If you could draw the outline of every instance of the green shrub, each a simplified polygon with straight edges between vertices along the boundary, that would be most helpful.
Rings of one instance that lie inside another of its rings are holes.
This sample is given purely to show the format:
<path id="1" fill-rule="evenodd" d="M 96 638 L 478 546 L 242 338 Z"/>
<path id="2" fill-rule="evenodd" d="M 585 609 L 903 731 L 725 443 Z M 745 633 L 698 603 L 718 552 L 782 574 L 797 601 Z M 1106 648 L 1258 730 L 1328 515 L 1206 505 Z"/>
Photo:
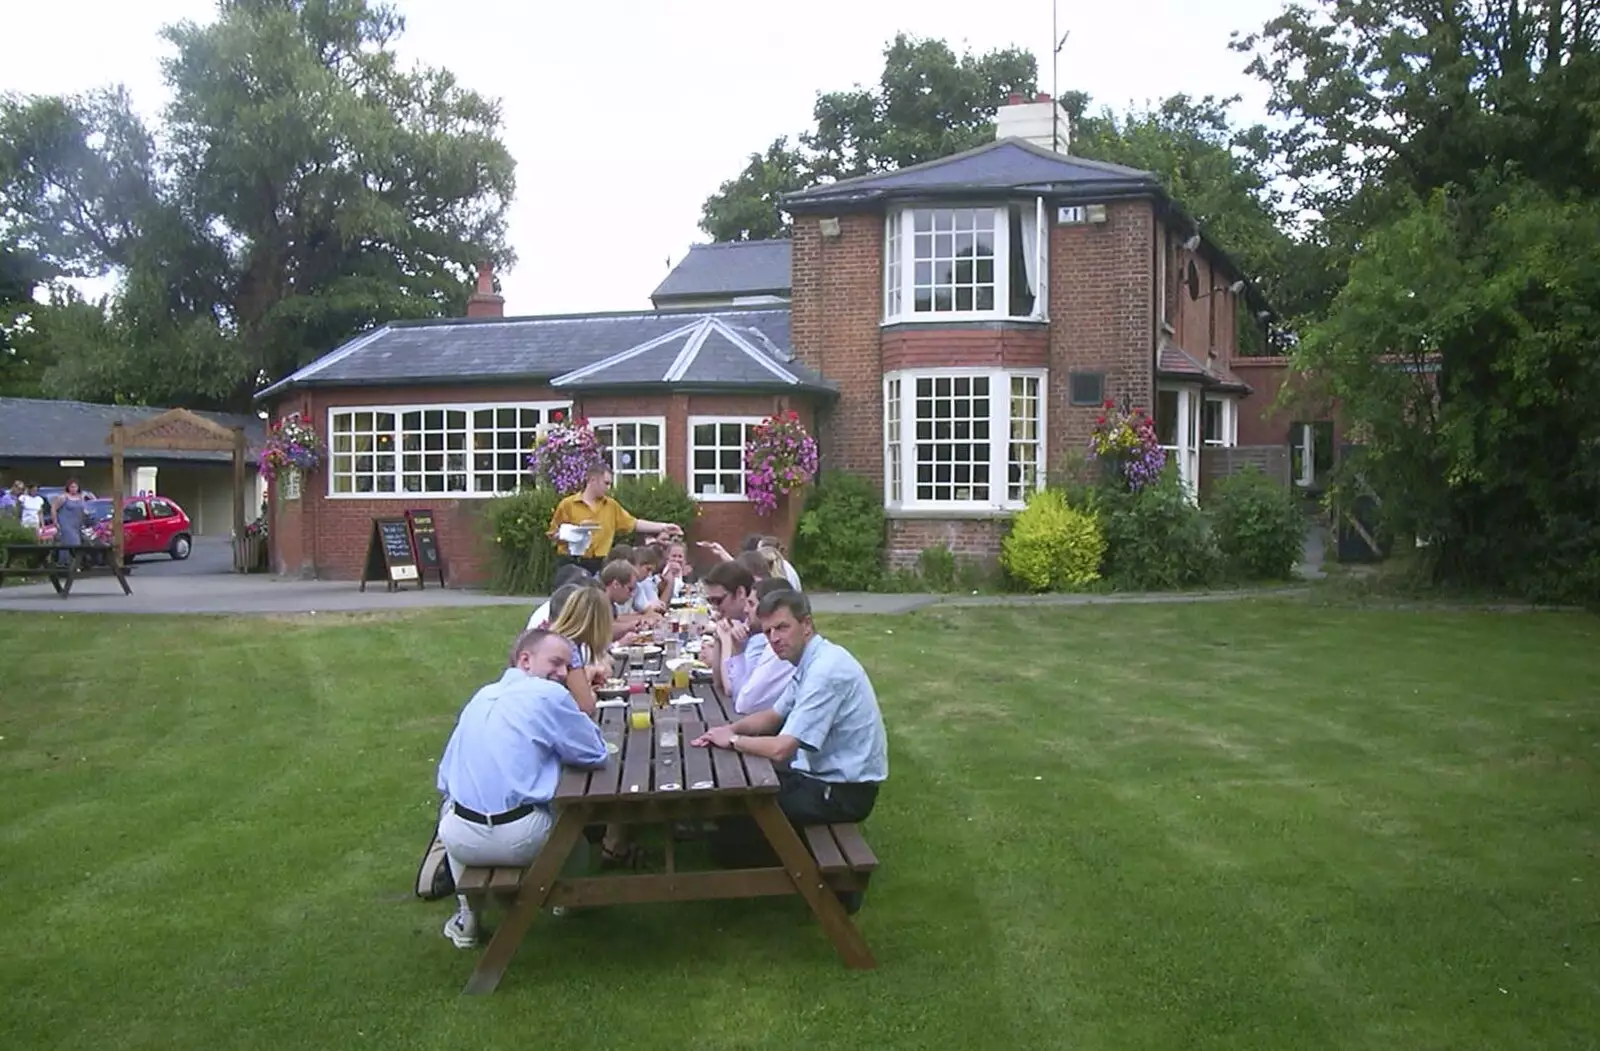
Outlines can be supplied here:
<path id="1" fill-rule="evenodd" d="M 798 525 L 793 561 L 808 589 L 828 588 L 855 591 L 872 590 L 881 583 L 886 528 L 880 488 L 864 477 L 840 472 L 826 472 L 811 491 Z"/>
<path id="2" fill-rule="evenodd" d="M 1099 569 L 1106 550 L 1106 541 L 1093 513 L 1071 507 L 1063 490 L 1050 488 L 1030 494 L 1025 508 L 1014 518 L 1009 535 L 1003 540 L 1001 560 L 1010 575 L 1032 591 L 1060 590 L 1084 587 L 1099 578 Z"/>
<path id="3" fill-rule="evenodd" d="M 1294 565 L 1302 555 L 1306 523 L 1300 500 L 1290 488 L 1274 481 L 1253 466 L 1220 480 L 1208 500 L 1210 516 L 1219 551 L 1230 574 L 1244 580 L 1277 580 L 1292 578 Z"/>
<path id="4" fill-rule="evenodd" d="M 22 526 L 19 517 L 8 513 L 0 512 L 0 565 L 4 565 L 6 560 L 5 545 L 14 544 L 38 543 L 37 534 L 31 529 Z"/>
<path id="5" fill-rule="evenodd" d="M 926 548 L 919 552 L 917 574 L 927 590 L 938 593 L 949 593 L 957 588 L 957 558 L 948 547 L 940 545 Z"/>
<path id="6" fill-rule="evenodd" d="M 655 478 L 629 477 L 616 481 L 611 495 L 635 517 L 658 522 L 671 522 L 688 531 L 698 512 L 698 505 L 683 484 L 669 477 Z"/>
<path id="7" fill-rule="evenodd" d="M 1102 572 L 1118 590 L 1160 591 L 1195 587 L 1214 582 L 1219 576 L 1220 558 L 1203 513 L 1189 499 L 1171 468 L 1158 481 L 1132 493 L 1107 484 L 1096 490 L 1093 503 L 1108 545 Z"/>
<path id="8" fill-rule="evenodd" d="M 548 592 L 555 569 L 558 552 L 555 544 L 546 534 L 560 496 L 552 489 L 528 487 L 508 496 L 495 498 L 486 502 L 482 510 L 484 527 L 492 543 L 493 559 L 491 586 L 493 590 L 510 594 L 542 594 Z"/>

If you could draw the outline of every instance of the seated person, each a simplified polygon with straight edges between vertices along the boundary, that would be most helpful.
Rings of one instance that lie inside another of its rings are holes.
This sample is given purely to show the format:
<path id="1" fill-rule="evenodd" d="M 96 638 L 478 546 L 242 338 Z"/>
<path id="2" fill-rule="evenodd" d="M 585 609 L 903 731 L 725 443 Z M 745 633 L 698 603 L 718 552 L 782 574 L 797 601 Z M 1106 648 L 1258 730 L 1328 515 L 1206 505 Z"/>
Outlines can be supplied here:
<path id="1" fill-rule="evenodd" d="M 606 596 L 613 605 L 613 638 L 620 639 L 654 623 L 660 616 L 656 614 L 639 612 L 634 609 L 634 590 L 637 574 L 636 569 L 631 562 L 619 559 L 610 561 L 603 567 L 600 577 Z"/>
<path id="2" fill-rule="evenodd" d="M 713 653 L 720 676 L 719 687 L 732 700 L 736 714 L 745 715 L 774 707 L 794 678 L 794 666 L 778 657 L 767 642 L 756 613 L 757 604 L 769 594 L 792 589 L 782 577 L 772 577 L 755 585 L 749 596 L 745 620 L 719 624 Z"/>
<path id="3" fill-rule="evenodd" d="M 862 666 L 847 650 L 816 633 L 807 598 L 800 592 L 781 590 L 766 595 L 756 613 L 773 653 L 795 667 L 793 684 L 773 708 L 748 715 L 727 726 L 715 727 L 692 742 L 697 746 L 727 748 L 792 765 L 780 771 L 779 805 L 795 825 L 864 821 L 874 808 L 880 784 L 887 778 L 886 734 L 874 690 Z"/>
<path id="4" fill-rule="evenodd" d="M 556 613 L 553 609 L 554 593 L 566 585 L 579 583 L 593 577 L 585 569 L 574 563 L 569 563 L 558 568 L 554 574 L 551 598 L 537 608 L 530 617 L 526 625 L 528 629 L 547 627 Z"/>
<path id="5" fill-rule="evenodd" d="M 674 540 L 666 545 L 662 570 L 662 585 L 660 589 L 660 598 L 669 603 L 682 595 L 687 588 L 694 571 L 689 561 L 687 547 L 682 540 Z"/>
<path id="6" fill-rule="evenodd" d="M 636 578 L 632 603 L 633 611 L 639 613 L 663 613 L 667 606 L 660 596 L 660 573 L 663 561 L 662 551 L 652 545 L 634 548 L 634 562 L 636 569 Z"/>
<path id="7" fill-rule="evenodd" d="M 596 681 L 602 683 L 610 676 L 612 668 L 609 649 L 612 639 L 612 611 L 610 603 L 598 588 L 568 585 L 574 589 L 566 596 L 549 629 L 566 640 L 571 647 L 570 667 L 563 680 L 581 710 L 590 716 L 596 712 L 596 697 L 593 687 Z"/>
<path id="8" fill-rule="evenodd" d="M 446 798 L 437 832 L 457 881 L 468 866 L 528 865 L 542 848 L 555 822 L 549 806 L 565 764 L 597 768 L 605 763 L 608 754 L 597 724 L 582 713 L 561 683 L 570 662 L 570 644 L 552 632 L 524 631 L 513 648 L 513 663 L 496 682 L 480 688 L 462 710 L 438 767 L 437 786 Z M 477 942 L 478 918 L 465 896 L 459 896 L 457 912 L 446 922 L 442 933 L 459 948 L 472 948 Z"/>
<path id="9" fill-rule="evenodd" d="M 794 591 L 801 591 L 802 587 L 799 576 L 795 568 L 787 559 L 781 544 L 777 538 L 772 536 L 765 536 L 761 540 L 757 550 L 768 562 L 772 576 L 781 577 L 788 581 Z"/>

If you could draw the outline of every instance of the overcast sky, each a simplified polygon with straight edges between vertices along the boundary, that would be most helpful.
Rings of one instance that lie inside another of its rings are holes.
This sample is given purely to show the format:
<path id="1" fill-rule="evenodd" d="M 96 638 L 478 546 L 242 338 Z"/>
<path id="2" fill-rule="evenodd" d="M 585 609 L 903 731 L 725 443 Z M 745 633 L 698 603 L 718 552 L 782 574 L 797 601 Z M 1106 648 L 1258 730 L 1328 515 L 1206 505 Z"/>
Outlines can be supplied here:
<path id="1" fill-rule="evenodd" d="M 1051 0 L 813 0 L 783 5 L 730 0 L 614 0 L 561 5 L 530 0 L 401 0 L 408 27 L 398 46 L 404 58 L 453 70 L 464 84 L 504 101 L 504 141 L 517 162 L 517 194 L 510 211 L 510 240 L 521 261 L 502 280 L 508 315 L 648 308 L 648 295 L 693 242 L 706 240 L 697 227 L 702 200 L 777 136 L 806 129 L 816 93 L 876 82 L 885 45 L 897 31 L 948 40 L 957 50 L 1021 45 L 1039 56 L 1042 89 L 1050 90 Z M 1111 3 L 1058 0 L 1061 28 L 1072 32 L 1059 62 L 1059 90 L 1079 89 L 1118 109 L 1181 92 L 1244 95 L 1239 117 L 1261 120 L 1265 91 L 1242 72 L 1244 58 L 1226 48 L 1231 30 L 1256 30 L 1282 7 L 1282 0 L 1119 0 Z M 0 91 L 70 93 L 121 81 L 141 111 L 153 117 L 167 101 L 158 62 L 169 50 L 156 31 L 167 21 L 211 18 L 211 0 L 73 0 L 6 4 L 7 49 L 0 71 Z"/>

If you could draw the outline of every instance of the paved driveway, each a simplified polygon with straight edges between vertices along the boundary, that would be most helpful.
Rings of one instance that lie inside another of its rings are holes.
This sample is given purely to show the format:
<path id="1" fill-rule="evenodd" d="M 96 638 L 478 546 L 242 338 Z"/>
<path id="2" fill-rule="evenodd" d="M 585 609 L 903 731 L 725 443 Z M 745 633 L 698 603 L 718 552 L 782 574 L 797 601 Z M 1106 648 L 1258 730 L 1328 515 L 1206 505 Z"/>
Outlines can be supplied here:
<path id="1" fill-rule="evenodd" d="M 197 576 L 232 573 L 232 546 L 229 537 L 194 537 L 190 558 L 182 561 L 174 561 L 165 555 L 146 555 L 135 560 L 135 579 Z"/>

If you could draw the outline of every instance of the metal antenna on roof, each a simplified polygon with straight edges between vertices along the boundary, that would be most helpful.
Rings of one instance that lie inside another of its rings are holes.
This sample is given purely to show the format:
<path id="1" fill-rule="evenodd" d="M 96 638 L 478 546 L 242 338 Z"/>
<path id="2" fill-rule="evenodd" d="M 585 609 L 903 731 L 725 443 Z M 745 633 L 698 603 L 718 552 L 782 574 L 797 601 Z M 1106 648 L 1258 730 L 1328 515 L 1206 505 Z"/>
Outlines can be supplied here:
<path id="1" fill-rule="evenodd" d="M 1060 154 L 1059 128 L 1060 122 L 1054 107 L 1059 107 L 1058 75 L 1059 57 L 1070 34 L 1070 30 L 1064 33 L 1059 31 L 1058 22 L 1058 0 L 1052 0 L 1052 38 L 1054 42 L 1052 56 L 1051 100 L 1052 104 L 1052 151 Z"/>

